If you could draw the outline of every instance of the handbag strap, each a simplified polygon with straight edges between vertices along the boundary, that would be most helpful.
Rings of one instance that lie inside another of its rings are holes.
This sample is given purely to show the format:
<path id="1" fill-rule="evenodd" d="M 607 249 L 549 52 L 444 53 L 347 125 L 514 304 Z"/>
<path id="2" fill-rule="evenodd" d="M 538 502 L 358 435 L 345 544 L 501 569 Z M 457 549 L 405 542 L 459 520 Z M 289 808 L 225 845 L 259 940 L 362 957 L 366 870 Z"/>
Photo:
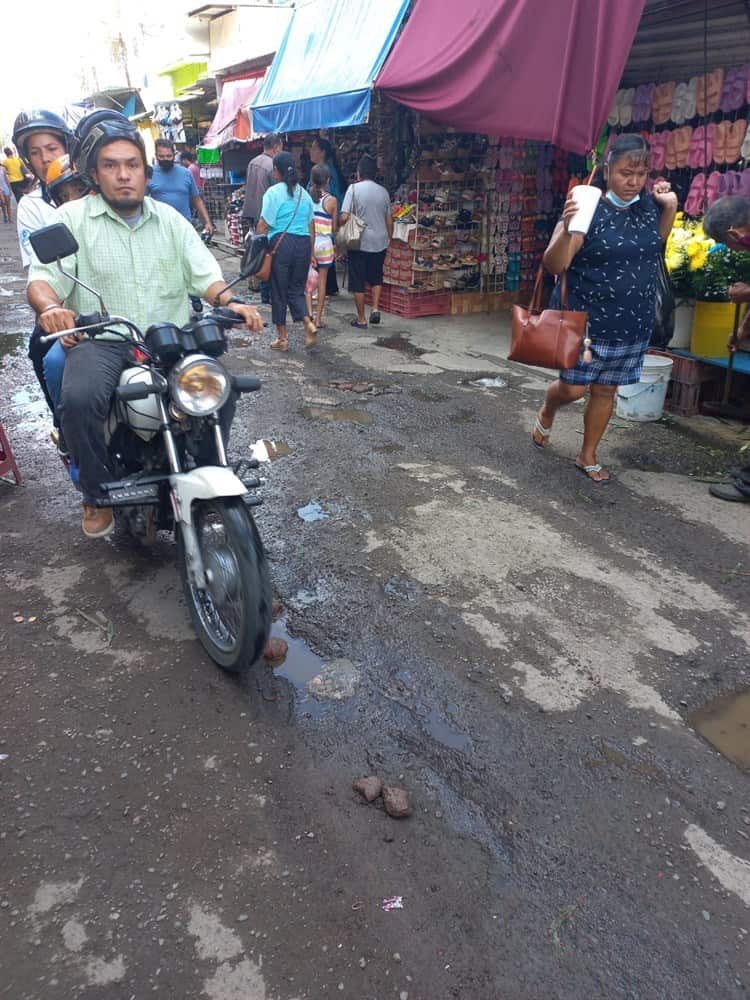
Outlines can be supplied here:
<path id="1" fill-rule="evenodd" d="M 302 194 L 302 189 L 300 185 L 299 193 L 294 211 L 286 227 L 278 239 L 271 253 L 271 257 L 275 256 L 295 218 L 301 202 Z"/>
<path id="2" fill-rule="evenodd" d="M 541 313 L 541 301 L 544 272 L 544 265 L 540 264 L 535 282 L 531 301 L 528 308 L 531 313 Z M 567 277 L 567 269 L 560 274 L 561 294 L 561 311 L 568 311 L 569 307 L 568 300 Z"/>

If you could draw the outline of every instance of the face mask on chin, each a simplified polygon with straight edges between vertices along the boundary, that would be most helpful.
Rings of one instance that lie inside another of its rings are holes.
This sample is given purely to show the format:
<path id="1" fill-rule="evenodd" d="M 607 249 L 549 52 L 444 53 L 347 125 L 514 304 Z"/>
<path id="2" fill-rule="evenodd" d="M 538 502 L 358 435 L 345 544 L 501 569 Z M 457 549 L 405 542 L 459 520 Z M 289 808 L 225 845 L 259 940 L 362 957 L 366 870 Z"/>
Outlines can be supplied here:
<path id="1" fill-rule="evenodd" d="M 635 195 L 634 197 L 626 201 L 622 199 L 611 190 L 608 190 L 605 196 L 608 201 L 615 207 L 619 209 L 625 209 L 635 204 L 640 198 L 640 194 Z"/>

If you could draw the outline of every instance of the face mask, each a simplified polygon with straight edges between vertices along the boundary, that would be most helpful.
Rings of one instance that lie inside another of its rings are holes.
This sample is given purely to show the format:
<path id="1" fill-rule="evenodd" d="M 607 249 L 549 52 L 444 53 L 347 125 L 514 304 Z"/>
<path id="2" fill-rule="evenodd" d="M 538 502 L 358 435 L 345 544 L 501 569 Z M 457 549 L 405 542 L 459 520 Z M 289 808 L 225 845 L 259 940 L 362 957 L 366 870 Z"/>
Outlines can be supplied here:
<path id="1" fill-rule="evenodd" d="M 610 190 L 606 192 L 605 197 L 612 205 L 619 209 L 624 209 L 629 207 L 636 203 L 640 198 L 640 194 L 636 195 L 631 200 L 625 201 L 618 196 L 612 191 Z"/>
<path id="2" fill-rule="evenodd" d="M 175 165 L 173 160 L 159 160 L 158 164 L 161 170 L 167 172 L 171 171 Z"/>

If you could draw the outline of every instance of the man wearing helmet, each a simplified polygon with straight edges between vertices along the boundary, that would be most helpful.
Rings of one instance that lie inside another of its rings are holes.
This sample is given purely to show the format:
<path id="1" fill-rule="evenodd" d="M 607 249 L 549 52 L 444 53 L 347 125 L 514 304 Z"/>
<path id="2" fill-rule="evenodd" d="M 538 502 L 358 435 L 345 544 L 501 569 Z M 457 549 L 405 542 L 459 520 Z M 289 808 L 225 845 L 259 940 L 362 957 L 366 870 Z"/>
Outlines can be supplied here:
<path id="1" fill-rule="evenodd" d="M 181 326 L 189 320 L 188 295 L 199 295 L 212 303 L 228 305 L 254 330 L 261 331 L 263 322 L 256 308 L 241 303 L 227 291 L 217 262 L 188 221 L 172 209 L 146 196 L 146 156 L 141 136 L 126 118 L 111 111 L 108 118 L 80 126 L 75 158 L 79 171 L 97 193 L 60 207 L 54 220 L 65 223 L 75 236 L 80 250 L 65 263 L 84 283 L 99 290 L 112 314 L 128 316 L 143 331 L 154 322 L 171 322 Z M 100 484 L 110 479 L 103 428 L 122 370 L 128 365 L 132 346 L 106 334 L 95 341 L 64 337 L 63 344 L 68 350 L 63 381 L 60 416 L 67 443 L 79 469 L 79 481 L 84 498 L 83 531 L 90 537 L 104 537 L 113 531 L 112 509 L 93 506 L 102 495 Z M 75 314 L 97 310 L 97 299 L 62 275 L 55 265 L 32 264 L 29 274 L 28 299 L 46 333 L 62 332 L 75 326 Z M 228 432 L 235 404 L 231 398 L 220 415 L 224 431 Z"/>
<path id="2" fill-rule="evenodd" d="M 74 136 L 64 120 L 58 115 L 44 108 L 19 113 L 14 123 L 13 140 L 20 157 L 36 178 L 36 183 L 17 203 L 17 227 L 22 266 L 27 269 L 36 259 L 29 240 L 31 233 L 56 221 L 56 212 L 46 188 L 46 171 L 50 164 L 57 158 L 69 153 Z M 54 406 L 44 377 L 43 360 L 49 346 L 40 344 L 40 328 L 37 323 L 30 336 L 28 354 L 49 407 L 54 413 Z"/>

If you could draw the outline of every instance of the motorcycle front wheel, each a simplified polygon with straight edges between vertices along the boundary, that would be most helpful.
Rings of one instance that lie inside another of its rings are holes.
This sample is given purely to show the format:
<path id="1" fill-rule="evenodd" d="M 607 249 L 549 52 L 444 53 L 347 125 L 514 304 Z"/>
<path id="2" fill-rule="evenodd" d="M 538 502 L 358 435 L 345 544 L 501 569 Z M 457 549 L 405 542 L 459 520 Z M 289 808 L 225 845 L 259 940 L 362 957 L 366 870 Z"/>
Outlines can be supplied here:
<path id="1" fill-rule="evenodd" d="M 271 628 L 272 602 L 270 578 L 264 550 L 252 515 L 240 498 L 196 502 L 193 511 L 194 523 L 207 580 L 207 590 L 199 590 L 189 579 L 183 539 L 178 531 L 179 566 L 185 595 L 193 625 L 205 650 L 218 665 L 227 671 L 238 672 L 252 665 L 261 656 Z"/>

